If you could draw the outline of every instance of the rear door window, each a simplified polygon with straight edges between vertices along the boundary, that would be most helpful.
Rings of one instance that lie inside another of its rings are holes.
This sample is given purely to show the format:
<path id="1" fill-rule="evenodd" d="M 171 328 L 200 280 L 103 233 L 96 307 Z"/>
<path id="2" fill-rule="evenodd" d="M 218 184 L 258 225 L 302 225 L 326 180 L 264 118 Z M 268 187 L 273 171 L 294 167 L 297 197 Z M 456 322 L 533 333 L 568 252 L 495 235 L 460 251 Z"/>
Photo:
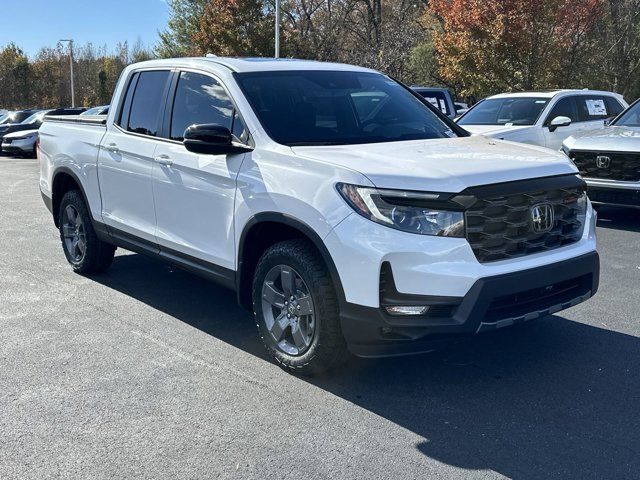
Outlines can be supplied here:
<path id="1" fill-rule="evenodd" d="M 146 71 L 140 73 L 132 100 L 126 129 L 131 132 L 152 136 L 157 136 L 160 124 L 162 106 L 164 105 L 164 101 L 165 91 L 170 74 L 170 71 Z"/>
<path id="2" fill-rule="evenodd" d="M 579 121 L 590 121 L 603 120 L 611 116 L 612 116 L 607 108 L 607 104 L 604 96 L 596 95 L 592 96 L 583 95 L 576 97 Z"/>

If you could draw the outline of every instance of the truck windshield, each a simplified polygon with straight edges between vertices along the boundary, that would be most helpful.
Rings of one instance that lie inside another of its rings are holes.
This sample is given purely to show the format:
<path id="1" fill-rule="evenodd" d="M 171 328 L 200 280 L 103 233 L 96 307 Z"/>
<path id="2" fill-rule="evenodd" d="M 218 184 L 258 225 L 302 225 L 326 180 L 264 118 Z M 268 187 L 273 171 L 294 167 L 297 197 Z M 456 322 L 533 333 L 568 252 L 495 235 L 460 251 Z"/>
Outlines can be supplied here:
<path id="1" fill-rule="evenodd" d="M 344 145 L 455 137 L 451 128 L 418 99 L 398 83 L 381 74 L 364 72 L 311 70 L 307 71 L 256 72 L 235 74 L 238 82 L 267 133 L 278 143 L 290 146 L 311 145 Z"/>
<path id="2" fill-rule="evenodd" d="M 505 98 L 486 99 L 476 105 L 458 120 L 458 125 L 531 125 L 535 124 L 542 111 L 548 103 L 548 99 L 537 97 L 509 97 Z"/>
<path id="3" fill-rule="evenodd" d="M 640 102 L 636 102 L 636 103 L 627 109 L 612 125 L 618 126 L 635 127 L 640 127 Z"/>

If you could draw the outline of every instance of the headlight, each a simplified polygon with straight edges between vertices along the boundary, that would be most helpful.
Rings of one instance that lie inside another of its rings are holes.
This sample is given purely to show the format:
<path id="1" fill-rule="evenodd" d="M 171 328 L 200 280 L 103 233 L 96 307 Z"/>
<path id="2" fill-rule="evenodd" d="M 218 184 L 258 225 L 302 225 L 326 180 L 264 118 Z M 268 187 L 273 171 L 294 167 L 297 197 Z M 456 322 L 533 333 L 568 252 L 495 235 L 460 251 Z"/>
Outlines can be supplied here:
<path id="1" fill-rule="evenodd" d="M 35 138 L 37 135 L 37 133 L 32 133 L 26 135 L 14 138 L 14 140 L 27 140 Z"/>
<path id="2" fill-rule="evenodd" d="M 460 211 L 453 211 L 439 208 L 436 203 L 440 195 L 435 193 L 409 192 L 397 190 L 384 190 L 339 183 L 337 189 L 350 206 L 359 214 L 377 223 L 402 231 L 416 234 L 453 237 L 464 237 L 464 213 Z"/>

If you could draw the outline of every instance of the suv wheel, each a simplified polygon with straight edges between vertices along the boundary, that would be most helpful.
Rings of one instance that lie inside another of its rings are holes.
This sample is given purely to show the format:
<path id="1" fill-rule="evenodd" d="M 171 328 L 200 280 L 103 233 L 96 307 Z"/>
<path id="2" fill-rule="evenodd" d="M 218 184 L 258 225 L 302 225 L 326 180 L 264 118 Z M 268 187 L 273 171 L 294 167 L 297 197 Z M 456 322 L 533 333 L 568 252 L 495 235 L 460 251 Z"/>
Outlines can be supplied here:
<path id="1" fill-rule="evenodd" d="M 113 260 L 116 247 L 112 245 L 99 240 L 93 228 L 89 212 L 82 196 L 77 190 L 71 190 L 65 194 L 60 204 L 58 220 L 61 241 L 67 261 L 71 264 L 75 272 L 85 274 L 102 272 L 110 266 Z"/>
<path id="2" fill-rule="evenodd" d="M 337 366 L 346 360 L 348 353 L 340 326 L 337 295 L 329 273 L 322 259 L 313 246 L 305 240 L 292 240 L 275 244 L 266 251 L 259 261 L 253 283 L 253 305 L 257 327 L 264 345 L 277 362 L 285 369 L 307 375 L 318 374 Z"/>

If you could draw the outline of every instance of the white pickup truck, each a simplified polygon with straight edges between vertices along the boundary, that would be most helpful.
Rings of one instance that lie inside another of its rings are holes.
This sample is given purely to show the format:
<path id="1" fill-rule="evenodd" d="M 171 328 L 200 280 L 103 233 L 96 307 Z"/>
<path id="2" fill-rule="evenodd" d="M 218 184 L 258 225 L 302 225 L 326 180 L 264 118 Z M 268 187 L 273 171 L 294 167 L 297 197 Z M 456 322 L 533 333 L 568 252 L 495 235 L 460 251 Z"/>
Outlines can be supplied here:
<path id="1" fill-rule="evenodd" d="M 305 61 L 213 58 L 153 60 L 127 67 L 118 83 L 108 117 L 47 118 L 39 133 L 40 189 L 59 231 L 65 256 L 77 273 L 101 272 L 111 264 L 116 246 L 158 257 L 205 276 L 237 292 L 238 302 L 253 313 L 261 338 L 271 354 L 285 368 L 308 375 L 337 366 L 351 353 L 361 356 L 384 356 L 428 351 L 439 338 L 489 331 L 553 313 L 588 299 L 598 290 L 599 266 L 595 234 L 595 214 L 585 194 L 585 184 L 566 155 L 542 148 L 471 136 L 412 91 L 379 72 L 353 66 Z"/>

